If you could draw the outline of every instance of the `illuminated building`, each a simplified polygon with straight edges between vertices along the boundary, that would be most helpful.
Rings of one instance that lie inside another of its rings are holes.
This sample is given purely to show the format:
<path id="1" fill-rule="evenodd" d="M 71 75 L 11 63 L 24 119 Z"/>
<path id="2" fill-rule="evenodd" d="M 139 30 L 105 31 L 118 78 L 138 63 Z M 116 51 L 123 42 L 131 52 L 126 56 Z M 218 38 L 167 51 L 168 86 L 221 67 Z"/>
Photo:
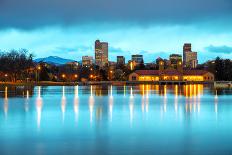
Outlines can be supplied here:
<path id="1" fill-rule="evenodd" d="M 211 73 L 207 71 L 201 70 L 183 70 L 183 72 L 173 69 L 167 69 L 163 70 L 137 70 L 129 75 L 129 81 L 214 81 L 214 75 Z"/>
<path id="2" fill-rule="evenodd" d="M 82 66 L 91 66 L 93 63 L 93 57 L 91 56 L 82 56 Z"/>
<path id="3" fill-rule="evenodd" d="M 128 67 L 130 70 L 134 70 L 135 66 L 136 66 L 136 62 L 134 61 L 129 60 L 128 63 Z"/>
<path id="4" fill-rule="evenodd" d="M 169 57 L 170 63 L 172 68 L 177 69 L 177 66 L 179 62 L 182 62 L 182 56 L 178 54 L 171 54 Z"/>
<path id="5" fill-rule="evenodd" d="M 192 52 L 191 45 L 190 43 L 185 43 L 183 47 L 183 59 L 184 67 L 191 68 L 196 68 L 198 63 L 197 56 L 197 52 Z"/>
<path id="6" fill-rule="evenodd" d="M 106 66 L 104 65 L 108 64 L 108 43 L 106 42 L 100 42 L 100 40 L 96 40 L 95 43 L 95 61 L 96 65 L 100 66 L 101 67 Z"/>

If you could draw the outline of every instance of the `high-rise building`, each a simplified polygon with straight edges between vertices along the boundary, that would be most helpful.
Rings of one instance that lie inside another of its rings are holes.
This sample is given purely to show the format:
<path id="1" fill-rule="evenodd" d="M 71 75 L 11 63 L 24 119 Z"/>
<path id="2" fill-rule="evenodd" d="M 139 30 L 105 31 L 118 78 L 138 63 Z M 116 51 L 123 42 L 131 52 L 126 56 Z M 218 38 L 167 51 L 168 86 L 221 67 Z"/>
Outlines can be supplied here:
<path id="1" fill-rule="evenodd" d="M 183 63 L 185 67 L 186 59 L 186 54 L 187 52 L 191 52 L 191 44 L 189 43 L 185 43 L 183 47 Z"/>
<path id="2" fill-rule="evenodd" d="M 91 56 L 82 56 L 82 66 L 91 66 L 93 63 L 93 57 Z"/>
<path id="3" fill-rule="evenodd" d="M 177 69 L 177 66 L 178 62 L 182 61 L 182 56 L 179 54 L 171 54 L 169 57 L 169 62 L 170 60 L 171 67 Z"/>
<path id="4" fill-rule="evenodd" d="M 183 47 L 183 61 L 184 67 L 191 68 L 196 68 L 198 63 L 197 56 L 197 52 L 192 52 L 191 45 L 190 43 L 185 43 Z"/>
<path id="5" fill-rule="evenodd" d="M 143 63 L 143 55 L 135 54 L 137 55 L 132 55 L 132 59 L 131 60 L 136 62 L 137 65 Z"/>
<path id="6" fill-rule="evenodd" d="M 117 65 L 125 65 L 125 57 L 123 56 L 117 56 Z"/>
<path id="7" fill-rule="evenodd" d="M 95 61 L 96 65 L 100 66 L 101 67 L 106 66 L 104 65 L 108 64 L 108 43 L 106 42 L 100 42 L 100 40 L 96 40 L 95 43 Z"/>
<path id="8" fill-rule="evenodd" d="M 198 63 L 197 56 L 197 52 L 187 52 L 185 53 L 186 55 L 185 54 L 186 58 L 185 67 L 192 68 L 196 68 Z"/>

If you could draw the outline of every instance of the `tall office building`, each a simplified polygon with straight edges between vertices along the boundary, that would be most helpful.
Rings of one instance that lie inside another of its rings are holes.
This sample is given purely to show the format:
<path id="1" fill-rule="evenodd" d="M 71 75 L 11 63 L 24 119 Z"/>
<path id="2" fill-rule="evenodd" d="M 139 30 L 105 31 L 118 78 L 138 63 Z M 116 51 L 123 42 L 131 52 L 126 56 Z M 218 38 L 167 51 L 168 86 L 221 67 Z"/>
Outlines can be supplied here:
<path id="1" fill-rule="evenodd" d="M 191 68 L 196 68 L 198 63 L 197 56 L 197 52 L 192 52 L 191 45 L 190 43 L 185 43 L 183 47 L 183 61 L 184 67 Z"/>
<path id="2" fill-rule="evenodd" d="M 131 60 L 136 62 L 136 64 L 141 64 L 143 61 L 143 55 L 141 55 L 135 54 L 137 55 L 132 55 L 132 59 Z"/>
<path id="3" fill-rule="evenodd" d="M 123 56 L 117 56 L 117 65 L 125 65 L 125 57 Z"/>
<path id="4" fill-rule="evenodd" d="M 186 52 L 186 58 L 185 67 L 190 68 L 196 68 L 198 64 L 197 56 L 197 52 Z"/>
<path id="5" fill-rule="evenodd" d="M 106 42 L 100 42 L 100 40 L 96 40 L 95 43 L 95 61 L 96 65 L 100 66 L 101 67 L 106 66 L 104 65 L 108 64 L 108 43 Z"/>

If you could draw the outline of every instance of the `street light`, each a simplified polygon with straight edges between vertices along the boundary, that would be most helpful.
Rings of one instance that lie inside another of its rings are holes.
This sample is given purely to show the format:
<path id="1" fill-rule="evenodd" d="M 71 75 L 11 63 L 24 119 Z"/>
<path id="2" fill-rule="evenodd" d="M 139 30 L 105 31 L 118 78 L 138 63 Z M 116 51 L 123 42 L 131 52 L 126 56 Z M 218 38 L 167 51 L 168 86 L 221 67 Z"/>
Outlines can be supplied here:
<path id="1" fill-rule="evenodd" d="M 38 66 L 36 72 L 36 80 L 38 83 L 39 79 L 39 73 L 41 69 L 41 66 Z"/>

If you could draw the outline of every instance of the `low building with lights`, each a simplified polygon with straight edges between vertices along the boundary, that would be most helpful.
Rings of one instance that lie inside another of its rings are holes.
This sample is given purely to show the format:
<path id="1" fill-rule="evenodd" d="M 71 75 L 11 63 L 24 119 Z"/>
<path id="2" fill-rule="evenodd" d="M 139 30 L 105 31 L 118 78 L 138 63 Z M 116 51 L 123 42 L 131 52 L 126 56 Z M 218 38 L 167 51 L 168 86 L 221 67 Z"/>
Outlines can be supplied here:
<path id="1" fill-rule="evenodd" d="M 214 81 L 214 75 L 211 73 L 207 71 L 201 70 L 183 70 L 183 72 L 181 72 L 175 69 L 167 69 L 163 70 L 137 70 L 129 75 L 129 81 L 203 81 L 201 82 L 208 81 Z"/>

